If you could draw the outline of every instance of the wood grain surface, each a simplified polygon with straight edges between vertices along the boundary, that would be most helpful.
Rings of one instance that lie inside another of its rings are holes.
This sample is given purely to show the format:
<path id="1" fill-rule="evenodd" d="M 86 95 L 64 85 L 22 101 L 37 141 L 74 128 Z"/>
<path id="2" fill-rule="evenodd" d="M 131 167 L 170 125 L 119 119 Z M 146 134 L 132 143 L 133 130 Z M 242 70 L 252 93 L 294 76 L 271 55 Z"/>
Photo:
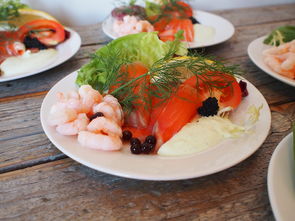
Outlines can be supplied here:
<path id="1" fill-rule="evenodd" d="M 244 76 L 257 87 L 269 103 L 272 114 L 271 131 L 263 144 L 254 154 L 244 161 L 229 169 L 209 176 L 187 180 L 166 182 L 144 181 L 128 179 L 114 176 L 90 169 L 72 160 L 59 151 L 48 139 L 42 129 L 39 117 L 41 104 L 44 97 L 53 85 L 68 74 L 76 70 L 89 61 L 89 57 L 94 51 L 108 43 L 111 39 L 104 35 L 101 29 L 101 24 L 81 27 L 73 27 L 81 36 L 83 44 L 78 53 L 67 62 L 46 72 L 18 80 L 0 83 L 0 220 L 184 220 L 274 220 L 268 197 L 266 176 L 270 158 L 276 146 L 291 130 L 291 125 L 295 120 L 295 88 L 287 85 L 271 77 L 263 72 L 251 62 L 247 55 L 247 46 L 253 40 L 268 33 L 275 27 L 286 24 L 295 24 L 295 4 L 290 4 L 246 9 L 239 9 L 219 11 L 214 12 L 229 20 L 235 25 L 236 31 L 232 39 L 222 44 L 201 50 L 206 54 L 212 54 L 232 64 L 238 64 L 245 72 Z"/>

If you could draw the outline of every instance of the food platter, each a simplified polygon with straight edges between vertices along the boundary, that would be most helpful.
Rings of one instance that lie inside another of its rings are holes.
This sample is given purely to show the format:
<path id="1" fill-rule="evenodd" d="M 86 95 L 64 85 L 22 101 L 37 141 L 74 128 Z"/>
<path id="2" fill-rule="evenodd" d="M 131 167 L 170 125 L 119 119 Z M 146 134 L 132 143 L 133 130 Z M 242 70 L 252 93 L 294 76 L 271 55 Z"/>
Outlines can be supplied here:
<path id="1" fill-rule="evenodd" d="M 81 39 L 78 33 L 72 29 L 68 28 L 65 29 L 70 32 L 70 37 L 64 42 L 60 44 L 56 47 L 57 51 L 57 56 L 48 63 L 46 64 L 41 68 L 39 68 L 31 72 L 27 73 L 23 73 L 18 75 L 8 76 L 0 76 L 0 82 L 3 82 L 22 78 L 37 74 L 43 72 L 59 65 L 68 60 L 77 53 L 81 45 Z"/>
<path id="2" fill-rule="evenodd" d="M 263 43 L 264 39 L 268 36 L 264 36 L 254 40 L 249 44 L 248 49 L 248 54 L 253 63 L 262 70 L 269 75 L 281 81 L 294 87 L 295 87 L 295 80 L 285 77 L 277 73 L 272 70 L 265 64 L 263 60 L 263 56 L 262 52 L 266 49 L 270 48 L 273 46 L 266 45 Z"/>
<path id="3" fill-rule="evenodd" d="M 219 44 L 228 40 L 232 37 L 235 31 L 235 29 L 231 22 L 230 22 L 222 17 L 211 13 L 199 10 L 194 10 L 194 18 L 195 18 L 203 25 L 209 26 L 215 29 L 215 34 L 213 38 L 209 41 L 205 43 L 192 42 L 187 44 L 188 48 L 198 48 L 212 46 L 218 44 Z M 107 17 L 102 24 L 102 28 L 104 33 L 109 37 L 113 39 L 115 39 L 119 37 L 113 30 L 113 18 L 111 16 Z"/>
<path id="4" fill-rule="evenodd" d="M 271 158 L 268 170 L 267 182 L 268 186 L 268 190 L 270 201 L 276 220 L 281 221 L 290 221 L 294 219 L 295 198 L 295 165 L 293 149 L 293 137 L 292 132 L 282 140 L 276 148 Z"/>
<path id="5" fill-rule="evenodd" d="M 78 72 L 73 72 L 58 82 L 48 93 L 43 101 L 40 112 L 40 116 L 43 129 L 50 140 L 58 149 L 68 156 L 84 165 L 99 171 L 119 176 L 130 178 L 145 180 L 176 180 L 200 177 L 221 171 L 235 165 L 248 157 L 252 154 L 261 146 L 268 134 L 270 127 L 271 120 L 270 111 L 267 103 L 262 95 L 251 83 L 247 81 L 249 94 L 242 102 L 238 109 L 234 111 L 231 118 L 233 122 L 240 123 L 242 120 L 247 118 L 247 110 L 251 105 L 262 106 L 259 119 L 254 126 L 253 131 L 235 139 L 229 139 L 216 146 L 201 152 L 191 155 L 179 157 L 166 157 L 155 155 L 135 155 L 131 154 L 128 147 L 124 147 L 122 151 L 116 152 L 106 152 L 89 149 L 84 148 L 78 144 L 76 137 L 59 135 L 54 128 L 48 125 L 47 120 L 50 108 L 56 101 L 56 92 L 67 92 L 77 88 L 75 81 Z"/>

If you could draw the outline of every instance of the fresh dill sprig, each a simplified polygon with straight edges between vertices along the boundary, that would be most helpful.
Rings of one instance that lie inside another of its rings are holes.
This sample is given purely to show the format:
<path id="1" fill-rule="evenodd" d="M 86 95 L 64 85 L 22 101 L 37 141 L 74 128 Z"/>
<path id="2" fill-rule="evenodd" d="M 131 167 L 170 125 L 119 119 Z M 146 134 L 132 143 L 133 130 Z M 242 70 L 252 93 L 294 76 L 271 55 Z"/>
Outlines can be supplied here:
<path id="1" fill-rule="evenodd" d="M 20 0 L 0 0 L 0 21 L 7 21 L 15 17 L 19 16 L 19 12 L 18 11 L 19 9 L 27 7 L 27 5 L 21 3 Z"/>
<path id="2" fill-rule="evenodd" d="M 210 93 L 214 90 L 221 90 L 230 86 L 233 82 L 232 78 L 227 78 L 224 74 L 233 76 L 241 74 L 240 69 L 236 66 L 231 66 L 210 57 L 198 54 L 194 54 L 194 57 L 190 56 L 180 57 L 174 57 L 177 45 L 172 43 L 171 48 L 163 58 L 155 62 L 148 71 L 148 72 L 132 78 L 123 67 L 128 67 L 132 62 L 123 57 L 121 51 L 110 47 L 106 50 L 104 54 L 98 55 L 94 55 L 100 62 L 100 71 L 106 72 L 105 82 L 101 91 L 104 93 L 110 93 L 118 99 L 125 112 L 129 113 L 137 106 L 142 105 L 147 109 L 151 108 L 151 101 L 153 97 L 158 99 L 160 103 L 170 98 L 172 94 L 176 92 L 180 84 L 186 79 L 192 76 L 196 76 L 196 89 L 200 86 L 205 87 Z"/>

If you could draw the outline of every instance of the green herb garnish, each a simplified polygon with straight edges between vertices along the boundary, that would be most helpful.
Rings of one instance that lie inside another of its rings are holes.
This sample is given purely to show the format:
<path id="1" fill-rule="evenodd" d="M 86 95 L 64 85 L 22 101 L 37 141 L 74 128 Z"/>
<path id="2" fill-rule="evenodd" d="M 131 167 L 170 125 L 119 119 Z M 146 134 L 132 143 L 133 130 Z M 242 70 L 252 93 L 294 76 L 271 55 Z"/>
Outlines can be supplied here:
<path id="1" fill-rule="evenodd" d="M 147 60 L 143 55 L 138 53 L 146 49 L 133 45 L 134 41 L 130 42 L 124 41 L 120 42 L 121 47 L 114 47 L 114 43 L 111 43 L 95 54 L 92 61 L 81 69 L 76 82 L 80 85 L 85 84 L 89 84 L 103 93 L 110 93 L 117 98 L 126 112 L 130 112 L 137 105 L 143 105 L 149 110 L 151 98 L 156 97 L 163 101 L 169 98 L 175 92 L 182 81 L 191 76 L 195 75 L 197 79 L 196 83 L 197 89 L 199 84 L 203 84 L 211 91 L 214 89 L 220 90 L 231 85 L 232 81 L 224 77 L 224 72 L 230 75 L 241 74 L 236 66 L 226 66 L 222 61 L 212 61 L 213 58 L 195 54 L 195 57 L 173 57 L 179 48 L 181 33 L 178 34 L 177 40 L 169 43 L 169 50 L 161 57 L 156 60 Z M 127 77 L 128 73 L 122 73 L 121 67 L 137 61 L 140 61 L 148 67 L 149 71 L 146 73 L 131 79 Z M 131 35 L 122 39 L 136 40 L 137 35 Z M 133 55 L 128 53 L 130 48 L 135 48 L 130 53 L 134 52 L 136 56 L 135 60 Z M 154 34 L 150 33 L 140 34 L 146 37 Z M 145 39 L 150 44 L 155 41 L 149 40 Z M 134 92 L 134 88 L 137 88 L 137 93 Z M 139 44 L 144 39 L 140 38 Z M 145 53 L 151 53 L 148 49 Z M 152 49 L 157 51 L 157 47 Z M 90 74 L 87 78 L 88 72 Z"/>
<path id="2" fill-rule="evenodd" d="M 19 9 L 27 7 L 28 6 L 20 2 L 20 0 L 0 0 L 0 21 L 7 21 L 15 17 L 18 17 L 19 15 L 18 9 L 19 11 Z"/>
<path id="3" fill-rule="evenodd" d="M 278 46 L 284 43 L 289 42 L 295 39 L 295 26 L 288 25 L 286 26 L 282 26 L 272 31 L 270 35 L 267 36 L 263 43 L 266 44 L 274 46 Z"/>

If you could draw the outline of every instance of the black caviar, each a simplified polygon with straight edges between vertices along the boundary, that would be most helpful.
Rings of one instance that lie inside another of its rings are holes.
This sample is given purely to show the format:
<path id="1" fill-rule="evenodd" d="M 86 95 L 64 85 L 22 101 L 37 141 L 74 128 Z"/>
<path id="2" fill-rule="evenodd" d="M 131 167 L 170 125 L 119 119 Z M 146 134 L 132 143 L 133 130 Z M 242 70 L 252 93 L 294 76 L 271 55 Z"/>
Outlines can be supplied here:
<path id="1" fill-rule="evenodd" d="M 26 48 L 29 49 L 38 48 L 36 49 L 43 50 L 48 48 L 48 47 L 42 43 L 36 38 L 28 36 L 25 37 L 23 42 Z"/>
<path id="2" fill-rule="evenodd" d="M 213 116 L 217 114 L 219 108 L 218 104 L 218 100 L 214 97 L 210 97 L 201 103 L 203 104 L 202 106 L 198 108 L 198 113 L 202 116 L 207 116 L 205 117 L 212 116 Z"/>
<path id="3" fill-rule="evenodd" d="M 199 24 L 198 20 L 193 17 L 189 17 L 189 18 L 192 22 L 192 24 Z"/>

